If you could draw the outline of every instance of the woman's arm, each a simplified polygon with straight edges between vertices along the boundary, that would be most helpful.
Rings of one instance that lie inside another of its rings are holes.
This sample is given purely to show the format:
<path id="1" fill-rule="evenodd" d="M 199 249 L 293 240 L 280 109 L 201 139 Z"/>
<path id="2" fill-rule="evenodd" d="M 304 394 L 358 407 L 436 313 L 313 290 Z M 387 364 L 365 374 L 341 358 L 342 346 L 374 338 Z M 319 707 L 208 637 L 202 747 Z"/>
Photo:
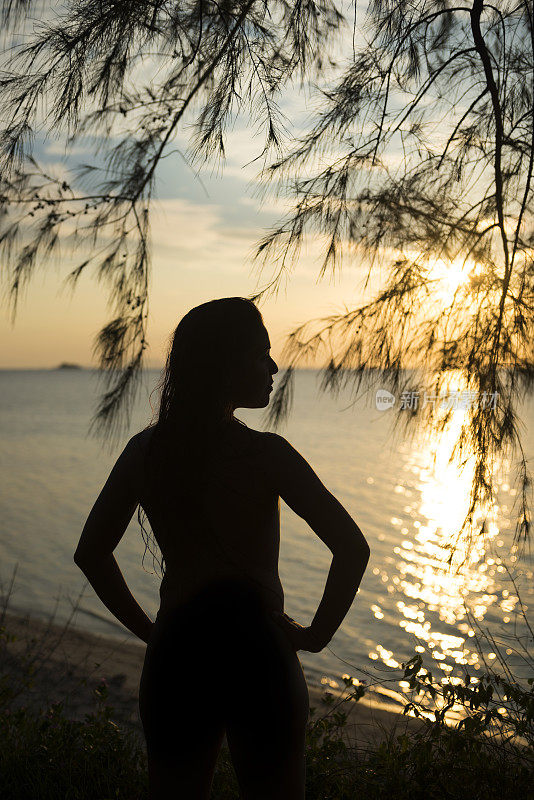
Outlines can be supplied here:
<path id="1" fill-rule="evenodd" d="M 313 620 L 309 628 L 304 628 L 286 616 L 279 619 L 286 631 L 302 649 L 318 652 L 331 640 L 351 607 L 369 560 L 370 548 L 361 530 L 339 501 L 329 492 L 308 463 L 282 436 L 270 433 L 269 437 L 268 460 L 272 478 L 280 496 L 292 510 L 304 519 L 332 552 L 333 556 L 323 596 Z"/>
<path id="2" fill-rule="evenodd" d="M 141 608 L 129 590 L 115 557 L 111 554 L 102 560 L 88 567 L 75 558 L 75 562 L 85 574 L 99 598 L 114 616 L 128 629 L 143 642 L 148 643 L 154 623 Z"/>
<path id="3" fill-rule="evenodd" d="M 130 439 L 114 466 L 87 519 L 74 555 L 74 561 L 84 573 L 102 602 L 121 623 L 144 642 L 148 642 L 153 623 L 139 605 L 129 590 L 113 553 L 124 533 L 138 504 L 140 467 L 140 449 L 135 439 Z"/>

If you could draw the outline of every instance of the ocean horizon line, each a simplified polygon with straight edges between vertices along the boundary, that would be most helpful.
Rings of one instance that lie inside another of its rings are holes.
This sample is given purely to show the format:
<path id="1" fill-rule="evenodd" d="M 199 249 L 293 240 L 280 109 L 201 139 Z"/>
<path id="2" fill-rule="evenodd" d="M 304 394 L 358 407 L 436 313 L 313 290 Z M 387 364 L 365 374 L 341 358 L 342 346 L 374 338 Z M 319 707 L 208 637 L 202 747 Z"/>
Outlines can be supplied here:
<path id="1" fill-rule="evenodd" d="M 0 372 L 46 372 L 65 371 L 106 372 L 95 366 L 88 366 L 74 363 L 66 366 L 59 365 L 53 366 L 36 366 L 32 367 L 26 366 L 21 367 L 15 366 L 0 366 Z M 294 367 L 294 372 L 315 371 L 317 372 L 326 370 L 326 366 L 305 367 Z M 158 372 L 163 370 L 165 365 L 159 366 L 145 366 L 140 370 L 147 372 Z M 382 367 L 366 367 L 366 371 L 383 371 Z M 400 370 L 405 372 L 417 370 L 419 367 L 405 367 Z M 279 370 L 286 370 L 289 365 L 278 365 Z M 356 368 L 344 368 L 344 371 L 356 371 Z"/>

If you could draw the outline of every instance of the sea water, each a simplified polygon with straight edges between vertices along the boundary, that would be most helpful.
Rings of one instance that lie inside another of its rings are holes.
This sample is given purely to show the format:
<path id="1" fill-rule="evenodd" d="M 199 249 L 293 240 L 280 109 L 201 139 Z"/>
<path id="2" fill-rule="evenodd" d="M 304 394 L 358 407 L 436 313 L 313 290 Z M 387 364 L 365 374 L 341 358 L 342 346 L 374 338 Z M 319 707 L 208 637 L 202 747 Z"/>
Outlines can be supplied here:
<path id="1" fill-rule="evenodd" d="M 391 427 L 395 409 L 376 406 L 376 387 L 356 400 L 348 386 L 335 397 L 319 392 L 320 371 L 296 371 L 293 407 L 287 423 L 277 430 L 298 449 L 359 525 L 371 547 L 371 559 L 351 609 L 331 643 L 320 654 L 298 653 L 309 683 L 343 687 L 343 675 L 366 680 L 393 701 L 405 686 L 401 664 L 418 652 L 435 675 L 482 674 L 485 664 L 497 668 L 502 654 L 520 677 L 528 677 L 520 646 L 530 646 L 521 608 L 533 624 L 533 566 L 527 552 L 512 551 L 516 488 L 513 459 L 496 465 L 497 503 L 487 511 L 484 532 L 459 570 L 447 567 L 448 551 L 468 507 L 472 463 L 461 472 L 447 460 L 462 420 L 461 412 L 441 441 L 422 435 L 413 441 Z M 84 522 L 115 461 L 129 437 L 147 425 L 157 404 L 158 370 L 146 370 L 128 429 L 111 454 L 87 430 L 102 388 L 93 370 L 0 370 L 0 428 L 1 478 L 0 591 L 5 597 L 15 567 L 17 571 L 9 609 L 64 623 L 79 599 L 73 625 L 125 641 L 130 635 L 98 598 L 72 559 Z M 310 527 L 281 501 L 280 575 L 285 593 L 287 613 L 302 624 L 309 624 L 321 599 L 332 555 Z M 153 619 L 158 609 L 160 573 L 144 544 L 135 514 L 114 555 L 134 596 Z M 522 445 L 531 468 L 534 449 L 534 398 L 520 403 Z M 264 429 L 265 411 L 240 408 L 235 414 L 252 428 Z M 500 643 L 499 651 L 481 634 L 488 629 Z M 467 554 L 465 535 L 458 543 L 457 555 Z"/>

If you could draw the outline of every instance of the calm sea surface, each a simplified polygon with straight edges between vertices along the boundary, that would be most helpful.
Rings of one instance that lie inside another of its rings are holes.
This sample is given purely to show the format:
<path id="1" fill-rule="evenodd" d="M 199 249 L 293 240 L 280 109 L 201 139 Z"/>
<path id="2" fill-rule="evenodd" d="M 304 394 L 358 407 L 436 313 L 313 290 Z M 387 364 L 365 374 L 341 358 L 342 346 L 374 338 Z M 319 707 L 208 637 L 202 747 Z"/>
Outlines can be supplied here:
<path id="1" fill-rule="evenodd" d="M 464 412 L 456 412 L 451 432 L 437 446 L 423 436 L 411 443 L 392 431 L 392 411 L 377 411 L 373 391 L 353 405 L 349 388 L 336 399 L 319 393 L 319 372 L 302 370 L 296 374 L 294 405 L 290 420 L 280 431 L 304 456 L 361 527 L 371 546 L 371 561 L 350 612 L 328 648 L 319 654 L 299 653 L 309 683 L 339 685 L 346 674 L 378 684 L 383 699 L 392 703 L 403 686 L 400 664 L 419 652 L 434 675 L 482 674 L 485 661 L 496 669 L 502 653 L 520 676 L 527 677 L 520 646 L 529 646 L 519 611 L 521 603 L 534 623 L 533 560 L 510 552 L 515 495 L 513 463 L 502 463 L 497 470 L 499 490 L 496 506 L 488 511 L 485 542 L 480 541 L 458 573 L 447 569 L 448 548 L 467 510 L 472 463 L 462 472 L 446 463 Z M 0 370 L 0 465 L 1 469 L 0 594 L 6 594 L 14 567 L 18 565 L 10 608 L 48 619 L 55 610 L 56 622 L 66 621 L 81 591 L 80 607 L 73 621 L 77 626 L 125 640 L 131 637 L 99 600 L 71 558 L 86 518 L 127 438 L 151 421 L 150 393 L 159 379 L 159 371 L 146 371 L 129 432 L 111 455 L 87 431 L 101 388 L 93 372 L 86 370 Z M 311 621 L 323 592 L 332 555 L 306 523 L 281 503 L 280 574 L 286 597 L 286 611 L 304 625 Z M 138 602 L 153 619 L 158 609 L 159 571 L 145 550 L 136 514 L 115 553 L 126 580 Z M 519 407 L 523 448 L 534 470 L 534 399 Z M 262 429 L 263 411 L 240 409 L 235 414 L 250 426 Z M 494 634 L 501 648 L 482 642 L 480 652 L 476 642 L 479 627 Z M 466 550 L 461 540 L 459 554 Z"/>

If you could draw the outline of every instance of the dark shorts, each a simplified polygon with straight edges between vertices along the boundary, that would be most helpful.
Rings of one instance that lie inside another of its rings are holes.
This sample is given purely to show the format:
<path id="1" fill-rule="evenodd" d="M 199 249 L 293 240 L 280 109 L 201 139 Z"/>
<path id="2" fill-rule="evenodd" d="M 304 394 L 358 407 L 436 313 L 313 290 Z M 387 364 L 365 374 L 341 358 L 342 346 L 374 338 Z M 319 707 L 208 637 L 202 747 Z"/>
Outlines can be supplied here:
<path id="1" fill-rule="evenodd" d="M 204 754 L 214 748 L 225 731 L 238 778 L 243 785 L 247 783 L 247 770 L 253 782 L 261 771 L 273 786 L 287 770 L 304 770 L 305 734 L 309 711 L 308 688 L 298 656 L 286 635 L 263 607 L 257 592 L 246 582 L 225 580 L 211 585 L 179 609 L 157 618 L 147 649 L 139 690 L 139 706 L 148 752 L 163 762 L 184 766 L 203 763 Z"/>

